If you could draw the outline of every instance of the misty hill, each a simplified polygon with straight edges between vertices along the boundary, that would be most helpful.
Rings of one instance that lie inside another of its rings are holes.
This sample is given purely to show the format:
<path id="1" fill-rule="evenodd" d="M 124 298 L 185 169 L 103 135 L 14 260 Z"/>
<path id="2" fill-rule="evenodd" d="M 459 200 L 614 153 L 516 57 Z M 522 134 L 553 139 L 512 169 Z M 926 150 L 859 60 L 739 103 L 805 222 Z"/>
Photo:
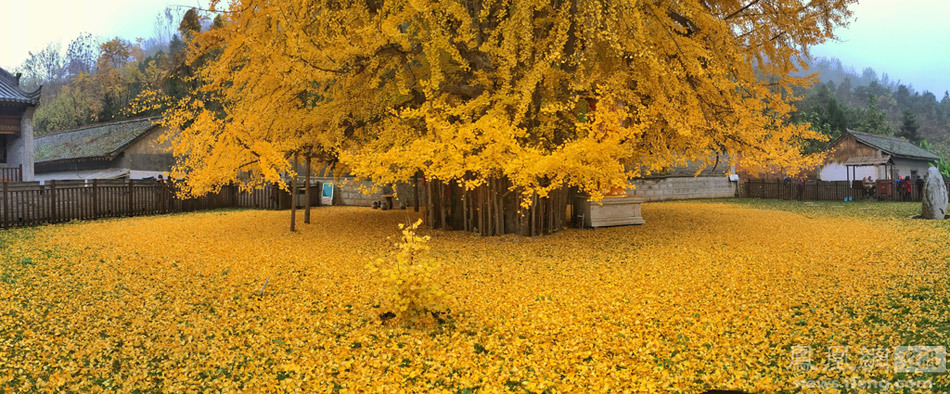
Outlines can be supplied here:
<path id="1" fill-rule="evenodd" d="M 809 88 L 796 92 L 803 99 L 796 103 L 797 112 L 792 116 L 795 122 L 811 122 L 814 128 L 834 137 L 846 129 L 853 129 L 877 134 L 899 136 L 920 144 L 929 144 L 931 148 L 946 157 L 950 150 L 950 94 L 944 92 L 939 100 L 936 95 L 928 91 L 919 92 L 909 85 L 894 80 L 886 74 L 880 74 L 872 68 L 866 68 L 860 73 L 844 65 L 839 59 L 819 58 L 809 65 L 809 73 L 816 73 L 820 80 Z"/>

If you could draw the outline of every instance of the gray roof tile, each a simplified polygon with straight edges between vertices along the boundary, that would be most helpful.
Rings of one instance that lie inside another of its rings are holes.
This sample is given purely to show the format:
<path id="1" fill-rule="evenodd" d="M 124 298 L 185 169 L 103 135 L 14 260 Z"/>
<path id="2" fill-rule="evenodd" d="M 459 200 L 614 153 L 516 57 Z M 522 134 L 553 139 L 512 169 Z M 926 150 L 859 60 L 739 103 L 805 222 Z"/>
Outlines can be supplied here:
<path id="1" fill-rule="evenodd" d="M 20 88 L 17 77 L 0 68 L 0 102 L 11 102 L 35 105 L 39 103 L 40 88 L 33 92 L 27 92 Z"/>
<path id="2" fill-rule="evenodd" d="M 156 122 L 160 119 L 157 117 L 133 119 L 115 122 L 95 124 L 71 130 L 43 136 L 36 139 L 34 159 L 36 163 L 64 160 L 69 160 L 89 158 L 113 158 L 120 153 L 124 148 L 149 131 L 158 126 Z"/>
<path id="3" fill-rule="evenodd" d="M 848 133 L 852 135 L 860 142 L 883 151 L 895 157 L 925 160 L 938 160 L 939 158 L 936 154 L 921 148 L 902 138 L 892 137 L 872 134 L 848 130 Z"/>

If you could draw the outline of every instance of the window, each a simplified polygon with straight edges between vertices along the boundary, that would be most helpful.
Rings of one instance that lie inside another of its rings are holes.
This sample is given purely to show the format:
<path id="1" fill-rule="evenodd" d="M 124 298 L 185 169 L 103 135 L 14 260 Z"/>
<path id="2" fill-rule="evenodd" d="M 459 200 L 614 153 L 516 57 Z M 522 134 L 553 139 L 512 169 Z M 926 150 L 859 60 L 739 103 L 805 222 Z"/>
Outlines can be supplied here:
<path id="1" fill-rule="evenodd" d="M 0 135 L 0 163 L 6 163 L 7 161 L 7 136 L 5 135 Z"/>

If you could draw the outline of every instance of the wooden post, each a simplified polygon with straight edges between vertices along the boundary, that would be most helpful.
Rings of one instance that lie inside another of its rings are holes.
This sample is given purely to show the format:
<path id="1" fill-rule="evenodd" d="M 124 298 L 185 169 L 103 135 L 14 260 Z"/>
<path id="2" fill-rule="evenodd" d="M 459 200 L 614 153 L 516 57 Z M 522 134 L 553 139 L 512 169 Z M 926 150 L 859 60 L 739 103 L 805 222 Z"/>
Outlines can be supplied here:
<path id="1" fill-rule="evenodd" d="M 50 222 L 56 222 L 57 218 L 56 201 L 56 195 L 55 180 L 51 180 L 49 186 L 50 214 Z"/>
<path id="2" fill-rule="evenodd" d="M 22 169 L 23 165 L 21 164 L 18 165 L 18 171 L 17 169 L 18 175 L 16 181 L 22 182 L 23 180 L 23 174 Z"/>
<path id="3" fill-rule="evenodd" d="M 132 178 L 130 176 L 128 183 L 129 188 L 128 207 L 128 216 L 133 216 L 133 211 L 134 205 L 133 194 L 134 182 Z"/>
<path id="4" fill-rule="evenodd" d="M 92 219 L 98 219 L 98 210 L 99 206 L 98 201 L 98 179 L 93 179 L 92 184 Z"/>
<path id="5" fill-rule="evenodd" d="M 298 161 L 298 156 L 295 151 L 293 161 L 293 165 L 291 182 L 290 211 L 291 212 L 290 229 L 291 232 L 295 231 L 296 200 L 297 190 L 297 175 L 296 173 Z"/>
<path id="6" fill-rule="evenodd" d="M 8 182 L 4 181 L 2 186 L 3 208 L 3 229 L 9 228 L 9 209 L 10 205 L 9 203 Z"/>
<path id="7" fill-rule="evenodd" d="M 240 204 L 238 203 L 239 197 L 239 188 L 235 185 L 233 181 L 229 181 L 230 190 L 231 196 L 231 202 L 230 206 L 232 207 L 236 207 Z"/>
<path id="8" fill-rule="evenodd" d="M 311 205 L 311 184 L 310 180 L 311 172 L 311 155 L 309 151 L 306 157 L 305 183 L 305 202 L 304 223 L 308 224 L 310 223 Z"/>

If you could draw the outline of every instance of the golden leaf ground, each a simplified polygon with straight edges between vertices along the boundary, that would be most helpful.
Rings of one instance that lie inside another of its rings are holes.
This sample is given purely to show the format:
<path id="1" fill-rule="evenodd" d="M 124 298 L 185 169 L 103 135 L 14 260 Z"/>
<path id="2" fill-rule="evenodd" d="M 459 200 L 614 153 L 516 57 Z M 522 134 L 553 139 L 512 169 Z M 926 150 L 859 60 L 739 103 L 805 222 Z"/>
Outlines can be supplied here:
<path id="1" fill-rule="evenodd" d="M 385 254 L 399 234 L 395 224 L 407 221 L 407 211 L 374 211 L 366 208 L 336 207 L 314 209 L 312 225 L 303 225 L 297 233 L 286 232 L 287 212 L 235 211 L 160 216 L 59 225 L 0 232 L 0 392 L 44 389 L 94 390 L 242 390 L 373 391 L 416 390 L 481 391 L 698 391 L 715 387 L 759 391 L 794 390 L 799 379 L 930 379 L 937 388 L 950 384 L 946 374 L 900 375 L 887 368 L 862 369 L 861 350 L 906 345 L 947 345 L 950 312 L 948 224 L 905 219 L 917 206 L 908 204 L 790 204 L 735 201 L 731 203 L 697 202 L 651 203 L 644 206 L 645 226 L 589 230 L 571 229 L 545 237 L 480 237 L 458 232 L 424 231 L 432 236 L 430 255 L 443 261 L 438 279 L 451 298 L 452 317 L 446 324 L 415 328 L 379 324 L 376 294 L 377 284 L 366 269 L 367 263 Z M 830 346 L 849 346 L 851 370 L 825 369 Z M 792 346 L 812 346 L 814 367 L 807 372 L 793 367 Z"/>

